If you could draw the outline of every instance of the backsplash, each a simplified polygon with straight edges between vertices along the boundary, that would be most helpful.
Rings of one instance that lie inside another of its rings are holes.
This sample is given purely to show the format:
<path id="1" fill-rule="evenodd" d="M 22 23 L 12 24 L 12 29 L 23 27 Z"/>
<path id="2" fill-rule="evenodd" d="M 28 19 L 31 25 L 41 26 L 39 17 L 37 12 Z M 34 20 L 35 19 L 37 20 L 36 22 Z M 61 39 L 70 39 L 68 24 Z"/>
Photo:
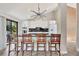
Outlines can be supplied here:
<path id="1" fill-rule="evenodd" d="M 37 27 L 35 28 L 29 28 L 29 32 L 48 32 L 48 28 Z"/>

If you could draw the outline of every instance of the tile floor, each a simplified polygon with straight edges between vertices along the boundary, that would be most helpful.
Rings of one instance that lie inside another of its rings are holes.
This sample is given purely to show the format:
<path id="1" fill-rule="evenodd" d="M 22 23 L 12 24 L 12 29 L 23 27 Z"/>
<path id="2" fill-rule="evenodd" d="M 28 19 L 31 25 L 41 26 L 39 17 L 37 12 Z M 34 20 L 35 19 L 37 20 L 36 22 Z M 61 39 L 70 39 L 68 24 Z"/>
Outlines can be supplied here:
<path id="1" fill-rule="evenodd" d="M 75 43 L 71 43 L 73 42 L 67 44 L 68 49 L 68 53 L 61 56 L 79 56 L 79 54 L 76 50 L 76 46 Z M 2 56 L 7 56 L 8 54 L 8 49 L 6 48 L 5 52 L 4 50 L 2 54 L 0 54 Z M 31 52 L 30 51 L 28 52 L 25 51 L 24 54 L 24 56 L 31 56 Z M 38 52 L 38 56 L 45 56 L 45 53 L 43 52 Z M 58 54 L 54 52 L 52 52 L 52 56 L 58 56 Z M 35 56 L 37 56 L 37 52 L 33 51 L 32 55 Z M 46 53 L 46 56 L 50 56 L 50 52 L 48 50 Z M 11 56 L 16 56 L 16 53 L 12 52 L 11 51 Z M 22 52 L 20 50 L 19 55 L 20 56 L 22 56 Z"/>

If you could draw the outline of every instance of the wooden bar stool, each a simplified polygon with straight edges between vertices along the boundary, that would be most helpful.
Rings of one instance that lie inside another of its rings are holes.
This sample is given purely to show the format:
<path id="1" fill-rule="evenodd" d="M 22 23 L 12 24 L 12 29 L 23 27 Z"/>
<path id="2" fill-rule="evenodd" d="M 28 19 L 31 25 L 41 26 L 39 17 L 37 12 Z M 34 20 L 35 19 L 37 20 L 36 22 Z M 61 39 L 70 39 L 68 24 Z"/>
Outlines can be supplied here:
<path id="1" fill-rule="evenodd" d="M 52 52 L 58 52 L 60 57 L 61 53 L 60 55 L 60 44 L 61 34 L 51 34 L 51 38 L 49 42 L 49 47 L 50 55 L 52 55 Z M 52 51 L 52 48 L 55 48 L 55 51 Z M 57 45 L 59 45 L 59 48 L 57 48 Z M 53 43 L 54 46 L 52 46 Z"/>
<path id="2" fill-rule="evenodd" d="M 39 48 L 41 48 L 41 47 L 45 49 L 43 50 L 45 53 L 46 56 L 46 34 L 36 34 L 37 40 L 37 56 L 38 54 Z M 40 46 L 40 44 L 43 44 L 45 46 Z"/>
<path id="3" fill-rule="evenodd" d="M 32 40 L 32 34 L 23 34 L 22 42 L 21 43 L 22 55 L 24 55 L 24 43 L 26 46 L 26 51 L 31 51 L 31 56 L 32 54 L 33 49 L 34 51 L 34 42 Z M 31 49 L 32 50 L 28 50 L 29 46 Z M 30 43 L 30 47 L 29 45 Z"/>

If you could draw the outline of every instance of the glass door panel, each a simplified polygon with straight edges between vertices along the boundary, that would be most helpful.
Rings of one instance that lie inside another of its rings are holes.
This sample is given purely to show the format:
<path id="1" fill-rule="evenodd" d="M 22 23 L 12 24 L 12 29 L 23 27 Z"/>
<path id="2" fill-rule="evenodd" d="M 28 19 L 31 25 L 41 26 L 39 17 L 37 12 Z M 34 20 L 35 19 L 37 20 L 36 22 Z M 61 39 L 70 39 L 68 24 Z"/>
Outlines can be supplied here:
<path id="1" fill-rule="evenodd" d="M 18 26 L 17 28 L 17 22 L 12 22 L 12 35 L 13 41 L 16 41 L 17 39 L 17 30 Z"/>
<path id="2" fill-rule="evenodd" d="M 11 41 L 13 41 L 17 40 L 18 30 L 18 22 L 7 19 L 6 21 L 6 25 L 7 37 L 7 43 L 9 43 L 9 39 Z"/>

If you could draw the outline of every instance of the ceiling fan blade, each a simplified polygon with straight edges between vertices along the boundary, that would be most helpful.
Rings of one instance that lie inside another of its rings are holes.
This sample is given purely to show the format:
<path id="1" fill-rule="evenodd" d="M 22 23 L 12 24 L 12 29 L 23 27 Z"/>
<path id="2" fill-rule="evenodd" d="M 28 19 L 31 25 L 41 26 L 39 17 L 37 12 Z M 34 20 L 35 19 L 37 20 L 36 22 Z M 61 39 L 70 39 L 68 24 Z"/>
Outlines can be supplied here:
<path id="1" fill-rule="evenodd" d="M 34 11 L 32 11 L 33 13 L 38 14 L 38 12 Z"/>
<path id="2" fill-rule="evenodd" d="M 38 16 L 37 15 L 31 19 L 33 19 L 33 20 L 37 18 Z"/>
<path id="3" fill-rule="evenodd" d="M 37 15 L 35 15 L 30 16 L 33 17 Z"/>
<path id="4" fill-rule="evenodd" d="M 34 17 L 26 20 L 30 21 L 34 20 L 38 17 L 36 16 Z"/>
<path id="5" fill-rule="evenodd" d="M 40 14 L 44 14 L 47 10 L 45 10 Z"/>

